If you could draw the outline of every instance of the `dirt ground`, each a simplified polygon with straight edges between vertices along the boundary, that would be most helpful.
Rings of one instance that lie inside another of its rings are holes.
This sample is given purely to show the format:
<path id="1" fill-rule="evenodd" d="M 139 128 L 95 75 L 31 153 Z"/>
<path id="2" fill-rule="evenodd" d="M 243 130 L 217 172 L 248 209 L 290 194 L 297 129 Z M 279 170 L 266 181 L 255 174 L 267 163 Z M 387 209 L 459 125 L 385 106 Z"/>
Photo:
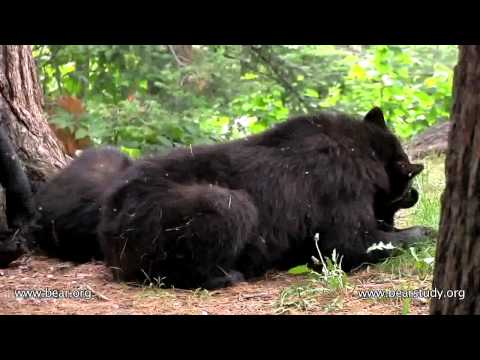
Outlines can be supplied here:
<path id="1" fill-rule="evenodd" d="M 0 270 L 0 314 L 122 314 L 195 314 L 199 315 L 220 314 L 360 314 L 402 314 L 405 310 L 405 301 L 397 299 L 362 299 L 357 295 L 357 290 L 376 289 L 412 289 L 428 287 L 429 282 L 405 278 L 397 279 L 392 275 L 377 272 L 373 269 L 364 270 L 349 277 L 350 288 L 334 293 L 322 293 L 313 297 L 305 298 L 301 297 L 293 301 L 281 303 L 282 291 L 305 283 L 306 277 L 280 273 L 270 273 L 263 279 L 248 283 L 242 283 L 229 288 L 211 292 L 203 291 L 190 291 L 175 289 L 163 289 L 145 286 L 141 287 L 113 282 L 109 272 L 101 262 L 90 263 L 77 266 L 49 258 L 36 256 L 32 257 L 25 256 L 12 264 L 9 268 Z M 75 298 L 27 298 L 15 295 L 15 290 L 45 290 L 70 291 Z M 408 304 L 407 314 L 428 314 L 428 299 L 413 299 Z"/>

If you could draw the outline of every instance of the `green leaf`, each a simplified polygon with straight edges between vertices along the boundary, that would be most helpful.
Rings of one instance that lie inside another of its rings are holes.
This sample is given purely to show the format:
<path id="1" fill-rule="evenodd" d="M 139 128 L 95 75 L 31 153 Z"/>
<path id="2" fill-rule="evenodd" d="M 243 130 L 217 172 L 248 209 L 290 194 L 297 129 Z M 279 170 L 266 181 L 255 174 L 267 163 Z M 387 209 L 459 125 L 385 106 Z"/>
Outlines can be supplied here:
<path id="1" fill-rule="evenodd" d="M 131 157 L 135 159 L 139 158 L 141 156 L 141 152 L 139 149 L 135 148 L 130 148 L 123 146 L 120 149 L 121 151 L 125 153 Z"/>
<path id="2" fill-rule="evenodd" d="M 401 76 L 399 77 L 405 78 L 405 79 L 409 77 L 409 69 L 407 67 L 403 67 L 403 68 L 398 69 L 398 74 Z"/>
<path id="3" fill-rule="evenodd" d="M 365 69 L 361 66 L 359 64 L 355 64 L 351 67 L 350 71 L 349 76 L 355 79 L 363 80 L 364 79 L 367 77 L 367 73 Z"/>
<path id="4" fill-rule="evenodd" d="M 254 99 L 253 104 L 258 107 L 264 107 L 266 106 L 266 102 L 264 97 L 260 96 L 259 96 Z"/>
<path id="5" fill-rule="evenodd" d="M 70 95 L 78 95 L 80 91 L 82 86 L 80 82 L 76 79 L 74 77 L 68 76 L 63 80 L 64 84 L 63 83 L 64 87 Z"/>
<path id="6" fill-rule="evenodd" d="M 319 98 L 319 92 L 314 89 L 309 88 L 305 90 L 305 95 L 309 97 Z"/>
<path id="7" fill-rule="evenodd" d="M 432 88 L 436 87 L 437 84 L 439 79 L 434 77 L 430 77 L 424 80 L 425 87 L 426 86 L 428 88 Z"/>
<path id="8" fill-rule="evenodd" d="M 241 78 L 241 79 L 246 80 L 253 80 L 258 78 L 258 75 L 254 73 L 250 72 L 248 72 L 244 74 Z"/>
<path id="9" fill-rule="evenodd" d="M 417 255 L 414 247 L 409 247 L 409 250 L 411 255 L 417 262 L 420 261 Z"/>
<path id="10" fill-rule="evenodd" d="M 75 71 L 75 64 L 74 62 L 70 62 L 68 63 L 63 65 L 59 67 L 60 71 L 62 77 L 66 75 Z"/>
<path id="11" fill-rule="evenodd" d="M 416 92 L 415 95 L 415 97 L 419 100 L 422 105 L 427 107 L 428 106 L 432 105 L 433 101 L 432 97 L 427 94 L 428 93 L 422 92 Z"/>
<path id="12" fill-rule="evenodd" d="M 288 273 L 294 275 L 301 275 L 305 274 L 310 273 L 310 270 L 307 265 L 301 265 L 297 266 L 288 270 Z"/>

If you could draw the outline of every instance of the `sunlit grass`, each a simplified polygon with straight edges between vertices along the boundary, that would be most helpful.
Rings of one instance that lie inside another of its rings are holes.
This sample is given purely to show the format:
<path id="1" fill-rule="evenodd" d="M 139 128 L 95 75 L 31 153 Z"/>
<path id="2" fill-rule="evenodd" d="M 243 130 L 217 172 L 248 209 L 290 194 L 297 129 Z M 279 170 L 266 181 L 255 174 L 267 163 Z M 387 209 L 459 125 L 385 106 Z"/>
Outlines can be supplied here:
<path id="1" fill-rule="evenodd" d="M 414 182 L 414 187 L 420 192 L 420 198 L 418 203 L 412 208 L 405 211 L 406 226 L 420 225 L 427 226 L 437 229 L 439 224 L 440 216 L 440 199 L 445 187 L 445 179 L 444 162 L 445 160 L 443 156 L 428 157 L 423 162 L 425 169 Z"/>
<path id="2" fill-rule="evenodd" d="M 323 257 L 317 246 L 318 254 L 318 258 L 315 256 L 315 261 L 320 269 L 316 271 L 304 265 L 293 268 L 288 272 L 295 275 L 306 275 L 306 280 L 283 289 L 276 304 L 276 313 L 284 313 L 293 308 L 302 311 L 307 311 L 319 305 L 318 300 L 319 296 L 326 297 L 330 297 L 331 301 L 324 306 L 325 311 L 332 311 L 341 309 L 343 305 L 343 294 L 350 288 L 348 276 L 341 268 L 342 257 L 334 251 L 330 257 Z M 315 237 L 315 241 L 319 241 L 318 234 Z"/>

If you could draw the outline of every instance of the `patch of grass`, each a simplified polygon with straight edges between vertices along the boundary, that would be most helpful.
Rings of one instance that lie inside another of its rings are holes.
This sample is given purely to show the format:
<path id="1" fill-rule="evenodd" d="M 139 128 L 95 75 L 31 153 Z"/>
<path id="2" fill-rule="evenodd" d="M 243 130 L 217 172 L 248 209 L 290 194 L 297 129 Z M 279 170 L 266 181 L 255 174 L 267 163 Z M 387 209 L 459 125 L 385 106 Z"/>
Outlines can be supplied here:
<path id="1" fill-rule="evenodd" d="M 155 298 L 160 299 L 171 298 L 175 298 L 175 294 L 167 289 L 160 287 L 158 287 L 154 286 L 150 287 L 143 286 L 139 288 L 142 290 L 138 292 L 137 297 L 141 299 Z"/>
<path id="2" fill-rule="evenodd" d="M 348 275 L 341 269 L 341 256 L 334 250 L 331 257 L 323 257 L 317 245 L 317 250 L 319 254 L 319 259 L 313 258 L 316 264 L 321 266 L 321 270 L 318 272 L 304 265 L 290 269 L 289 273 L 295 275 L 306 275 L 306 280 L 283 289 L 276 304 L 276 313 L 284 313 L 293 308 L 297 310 L 306 311 L 319 305 L 318 298 L 320 295 L 334 298 L 324 307 L 325 311 L 331 311 L 343 308 L 342 294 L 349 288 Z M 315 242 L 318 243 L 318 233 L 315 237 Z"/>
<path id="3" fill-rule="evenodd" d="M 341 256 L 337 254 L 334 248 L 331 258 L 324 258 L 319 250 L 317 244 L 317 250 L 320 255 L 320 260 L 314 258 L 315 263 L 318 265 L 321 263 L 321 272 L 319 273 L 312 270 L 312 276 L 316 277 L 319 282 L 323 284 L 328 291 L 332 291 L 334 292 L 338 291 L 343 290 L 348 286 L 348 278 L 347 274 L 343 271 L 341 266 L 342 258 Z M 315 241 L 318 245 L 318 234 L 315 234 Z"/>
<path id="4" fill-rule="evenodd" d="M 165 290 L 167 290 L 163 281 L 166 278 L 158 277 L 149 277 L 146 272 L 142 270 L 145 276 L 145 279 L 142 284 L 136 283 L 129 283 L 130 286 L 137 287 L 143 290 L 137 295 L 141 298 L 156 297 L 170 297 L 171 293 Z"/>
<path id="5" fill-rule="evenodd" d="M 211 297 L 211 292 L 206 289 L 198 288 L 193 291 L 193 296 L 201 299 L 205 299 Z"/>
<path id="6" fill-rule="evenodd" d="M 427 240 L 423 243 L 421 243 L 407 249 L 399 249 L 398 251 L 399 255 L 390 258 L 384 261 L 383 263 L 376 265 L 377 269 L 383 272 L 387 272 L 396 277 L 401 277 L 405 275 L 417 275 L 424 279 L 432 275 L 433 269 L 436 246 L 435 240 Z"/>
<path id="7" fill-rule="evenodd" d="M 286 313 L 292 308 L 297 310 L 306 311 L 318 305 L 317 297 L 325 293 L 325 288 L 316 285 L 313 280 L 308 281 L 292 285 L 282 290 L 276 303 L 275 310 L 276 313 Z"/>
<path id="8" fill-rule="evenodd" d="M 414 186 L 419 192 L 420 198 L 417 204 L 410 209 L 404 210 L 399 213 L 399 224 L 407 226 L 419 225 L 428 226 L 437 229 L 439 225 L 441 205 L 440 200 L 445 187 L 445 170 L 444 166 L 445 156 L 433 156 L 424 159 L 423 162 L 425 169 L 414 181 Z"/>
<path id="9" fill-rule="evenodd" d="M 402 315 L 406 315 L 410 314 L 410 310 L 412 299 L 410 298 L 404 298 L 402 301 Z"/>
<path id="10" fill-rule="evenodd" d="M 342 310 L 344 305 L 344 300 L 343 296 L 340 296 L 336 297 L 326 305 L 324 306 L 324 310 L 327 312 L 332 312 L 340 310 Z"/>
<path id="11" fill-rule="evenodd" d="M 144 286 L 148 288 L 157 288 L 161 289 L 165 288 L 165 285 L 163 281 L 166 278 L 159 277 L 158 277 L 150 279 L 150 278 L 145 279 Z"/>

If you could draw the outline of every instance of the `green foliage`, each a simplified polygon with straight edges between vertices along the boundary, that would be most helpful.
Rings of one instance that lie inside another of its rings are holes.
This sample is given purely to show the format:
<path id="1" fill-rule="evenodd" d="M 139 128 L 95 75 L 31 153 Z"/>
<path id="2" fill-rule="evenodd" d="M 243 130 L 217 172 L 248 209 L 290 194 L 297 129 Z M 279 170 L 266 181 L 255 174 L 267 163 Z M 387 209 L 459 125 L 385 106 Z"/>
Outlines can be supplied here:
<path id="1" fill-rule="evenodd" d="M 343 60 L 351 66 L 343 85 L 333 87 L 327 97 L 323 100 L 322 105 L 327 106 L 332 106 L 354 113 L 365 113 L 374 105 L 380 106 L 384 110 L 387 119 L 394 130 L 400 136 L 406 138 L 411 136 L 441 120 L 448 118 L 451 106 L 452 82 L 453 67 L 455 63 L 456 48 L 452 47 L 400 46 L 375 46 L 362 55 L 350 55 Z"/>
<path id="2" fill-rule="evenodd" d="M 286 313 L 292 308 L 297 310 L 306 311 L 318 304 L 317 297 L 323 295 L 324 289 L 316 286 L 310 282 L 303 282 L 301 283 L 292 285 L 282 290 L 278 299 L 275 305 L 275 311 L 278 313 Z"/>
<path id="3" fill-rule="evenodd" d="M 318 254 L 320 260 L 314 257 L 312 257 L 316 265 L 321 265 L 321 272 L 312 271 L 312 275 L 319 281 L 325 285 L 327 289 L 334 291 L 343 290 L 348 286 L 348 277 L 342 269 L 342 255 L 336 253 L 336 249 L 333 250 L 331 257 L 324 257 L 321 252 L 319 248 L 318 243 L 320 240 L 318 232 L 314 238 L 315 243 Z"/>
<path id="4" fill-rule="evenodd" d="M 199 123 L 188 119 L 181 118 L 176 114 L 171 114 L 155 101 L 148 99 L 142 101 L 135 99 L 133 100 L 124 100 L 116 104 L 97 104 L 91 106 L 92 110 L 88 119 L 89 132 L 91 137 L 98 143 L 105 143 L 124 146 L 128 148 L 149 150 L 155 148 L 171 147 L 178 144 L 191 144 L 197 141 L 207 141 L 201 131 Z"/>
<path id="5" fill-rule="evenodd" d="M 433 272 L 434 260 L 436 246 L 435 242 L 433 240 L 420 243 L 407 249 L 398 249 L 398 255 L 390 258 L 381 264 L 376 265 L 377 269 L 383 272 L 389 273 L 399 278 L 406 276 L 415 275 L 423 279 L 431 276 Z"/>
<path id="6" fill-rule="evenodd" d="M 86 104 L 87 113 L 77 119 L 57 109 L 52 116 L 52 122 L 61 127 L 78 128 L 76 137 L 90 136 L 97 143 L 109 143 L 142 152 L 201 142 L 224 141 L 260 132 L 292 114 L 305 113 L 332 107 L 361 115 L 375 105 L 383 107 L 392 128 L 402 137 L 408 137 L 448 116 L 451 103 L 452 70 L 456 60 L 456 46 L 360 46 L 272 45 L 250 46 L 198 45 L 186 46 L 187 52 L 183 55 L 179 46 L 153 45 L 34 45 L 34 55 L 39 67 L 41 80 L 48 104 L 62 95 L 77 96 Z"/>
<path id="7" fill-rule="evenodd" d="M 310 274 L 312 270 L 306 265 L 299 265 L 288 270 L 288 273 L 292 275 L 301 275 Z"/>
<path id="8" fill-rule="evenodd" d="M 317 246 L 318 255 L 319 259 L 313 257 L 314 263 L 320 266 L 320 272 L 310 268 L 306 265 L 300 265 L 290 269 L 288 273 L 292 275 L 301 276 L 305 276 L 305 281 L 293 285 L 283 289 L 277 302 L 277 312 L 282 313 L 293 307 L 298 310 L 307 311 L 312 307 L 318 305 L 317 297 L 322 296 L 334 296 L 333 300 L 325 306 L 324 310 L 329 311 L 341 308 L 343 292 L 350 288 L 347 274 L 341 269 L 341 261 L 342 257 L 334 250 L 330 258 L 322 256 L 318 246 L 319 236 L 317 233 L 314 239 Z"/>

